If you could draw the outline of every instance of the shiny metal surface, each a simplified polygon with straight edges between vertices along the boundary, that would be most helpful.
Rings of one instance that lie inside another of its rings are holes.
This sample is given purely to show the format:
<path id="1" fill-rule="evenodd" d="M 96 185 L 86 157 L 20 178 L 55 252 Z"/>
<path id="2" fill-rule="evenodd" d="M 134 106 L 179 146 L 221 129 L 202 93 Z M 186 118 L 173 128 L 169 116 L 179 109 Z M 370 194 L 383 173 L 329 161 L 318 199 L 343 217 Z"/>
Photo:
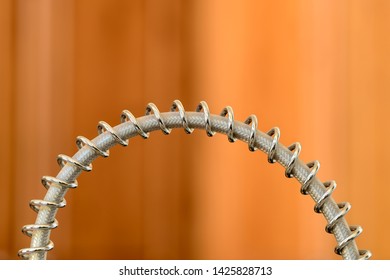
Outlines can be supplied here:
<path id="1" fill-rule="evenodd" d="M 281 160 L 281 151 L 289 151 L 288 160 L 284 160 L 285 174 L 288 178 L 296 177 L 298 181 L 303 182 L 301 186 L 301 194 L 311 194 L 316 203 L 315 212 L 324 214 L 328 221 L 326 232 L 334 234 L 339 242 L 334 251 L 344 257 L 352 258 L 367 259 L 371 256 L 371 252 L 367 250 L 358 250 L 358 257 L 350 257 L 349 250 L 354 250 L 355 246 L 354 240 L 362 231 L 361 226 L 349 226 L 350 233 L 339 231 L 342 235 L 341 240 L 335 232 L 339 227 L 343 227 L 345 222 L 344 217 L 350 209 L 351 205 L 347 202 L 337 204 L 339 211 L 328 212 L 331 202 L 331 195 L 336 186 L 334 181 L 325 182 L 321 186 L 324 190 L 317 199 L 313 194 L 313 186 L 317 184 L 316 175 L 320 166 L 319 161 L 313 161 L 306 164 L 299 163 L 298 157 L 301 150 L 300 144 L 296 143 L 286 148 L 279 143 L 280 133 L 279 128 L 274 128 L 261 136 L 257 128 L 257 118 L 253 115 L 249 116 L 243 124 L 234 120 L 233 110 L 228 106 L 224 108 L 219 116 L 213 115 L 214 126 L 215 132 L 212 128 L 212 119 L 206 102 L 202 101 L 196 108 L 197 113 L 187 115 L 181 103 L 176 100 L 170 111 L 179 110 L 179 113 L 172 112 L 163 116 L 176 121 L 171 123 L 171 129 L 167 126 L 158 109 L 153 103 L 149 103 L 146 110 L 146 117 L 152 112 L 155 118 L 148 118 L 151 124 L 158 126 L 164 134 L 170 134 L 172 127 L 183 127 L 187 133 L 195 127 L 205 129 L 208 136 L 212 136 L 217 132 L 226 134 L 231 143 L 238 139 L 247 142 L 250 151 L 258 150 L 260 137 L 269 144 L 263 150 L 267 154 L 270 164 Z M 44 241 L 49 235 L 51 230 L 58 226 L 58 222 L 54 217 L 58 208 L 63 208 L 66 204 L 64 197 L 54 197 L 54 201 L 32 199 L 29 206 L 40 215 L 46 211 L 52 214 L 46 216 L 54 218 L 44 223 L 37 223 L 23 227 L 22 232 L 34 240 L 34 234 L 41 234 L 45 233 L 38 244 L 29 248 L 21 249 L 18 254 L 23 258 L 45 258 L 47 252 L 54 247 L 52 240 Z M 122 138 L 120 132 L 101 120 L 98 127 L 99 135 L 125 146 L 129 141 Z M 54 177 L 44 176 L 41 182 L 49 192 L 53 187 L 62 191 L 71 188 L 77 188 L 77 180 L 68 182 Z M 71 166 L 78 174 L 82 171 L 89 171 L 93 168 L 91 164 L 84 164 L 82 160 L 59 154 L 58 163 L 64 168 Z M 83 137 L 78 137 L 76 143 L 79 149 L 87 145 L 94 154 L 102 156 L 108 156 L 108 151 L 104 151 L 98 144 L 97 138 L 91 141 Z M 122 125 L 129 121 L 135 128 L 135 132 L 142 137 L 148 136 L 149 131 L 140 125 L 130 112 L 124 111 L 121 116 Z M 298 175 L 303 174 L 301 168 L 309 169 L 303 179 Z M 191 121 L 190 116 L 197 120 L 193 122 L 190 128 Z M 177 115 L 181 118 L 178 126 Z M 200 116 L 203 121 L 199 123 Z"/>

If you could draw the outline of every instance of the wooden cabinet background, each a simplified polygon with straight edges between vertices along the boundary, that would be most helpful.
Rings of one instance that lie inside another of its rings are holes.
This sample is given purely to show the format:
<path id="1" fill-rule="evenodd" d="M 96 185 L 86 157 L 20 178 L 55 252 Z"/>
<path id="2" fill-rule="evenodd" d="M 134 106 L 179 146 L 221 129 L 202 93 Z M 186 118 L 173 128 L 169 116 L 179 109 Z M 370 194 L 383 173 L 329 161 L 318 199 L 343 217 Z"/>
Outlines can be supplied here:
<path id="1" fill-rule="evenodd" d="M 166 112 L 174 99 L 180 99 L 187 110 L 194 110 L 199 101 L 207 100 L 212 113 L 219 113 L 224 106 L 232 105 L 237 120 L 243 120 L 252 113 L 259 117 L 259 129 L 265 131 L 276 125 L 282 130 L 281 142 L 286 145 L 298 141 L 304 146 L 300 157 L 306 161 L 317 159 L 322 163 L 318 175 L 323 181 L 333 179 L 339 184 L 334 196 L 337 201 L 350 201 L 353 207 L 346 217 L 349 224 L 361 224 L 365 231 L 357 240 L 358 247 L 372 250 L 374 259 L 390 258 L 388 199 L 390 194 L 388 178 L 390 99 L 390 1 L 214 1 L 202 0 L 136 1 L 0 0 L 0 148 L 0 259 L 15 259 L 18 249 L 28 246 L 30 239 L 20 233 L 21 226 L 35 221 L 35 215 L 28 207 L 29 199 L 43 197 L 45 192 L 39 181 L 43 175 L 56 175 L 59 169 L 54 160 L 59 153 L 71 155 L 76 151 L 75 138 L 80 134 L 92 139 L 96 134 L 97 121 L 104 120 L 113 125 L 119 123 L 120 112 L 125 108 L 140 116 L 148 102 L 153 102 Z M 80 175 L 78 189 L 70 191 L 67 196 L 68 206 L 58 213 L 59 227 L 51 235 L 56 247 L 49 255 L 49 259 L 339 259 L 333 252 L 336 240 L 324 231 L 325 219 L 313 212 L 314 201 L 300 195 L 298 182 L 284 178 L 284 168 L 268 164 L 264 153 L 248 153 L 244 143 L 230 144 L 221 134 L 210 139 L 200 130 L 190 136 L 176 129 L 169 137 L 156 132 L 146 141 L 136 137 L 127 148 L 114 147 L 109 158 L 95 160 L 93 173 Z"/>

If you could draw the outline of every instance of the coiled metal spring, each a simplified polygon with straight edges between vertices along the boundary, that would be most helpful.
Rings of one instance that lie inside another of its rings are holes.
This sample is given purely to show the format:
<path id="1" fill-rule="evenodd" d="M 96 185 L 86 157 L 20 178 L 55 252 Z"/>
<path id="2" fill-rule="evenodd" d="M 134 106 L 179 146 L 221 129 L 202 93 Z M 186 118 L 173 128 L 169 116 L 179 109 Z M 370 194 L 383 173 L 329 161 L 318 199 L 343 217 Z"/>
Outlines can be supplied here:
<path id="1" fill-rule="evenodd" d="M 18 255 L 25 259 L 46 259 L 46 253 L 54 247 L 53 242 L 49 240 L 50 231 L 58 226 L 58 222 L 54 217 L 58 209 L 67 205 L 64 196 L 68 189 L 77 187 L 76 177 L 83 171 L 92 171 L 91 161 L 98 156 L 109 157 L 109 148 L 116 143 L 127 147 L 129 138 L 139 135 L 146 140 L 149 136 L 149 131 L 160 130 L 167 135 L 176 127 L 183 127 L 186 134 L 191 134 L 195 128 L 205 129 L 207 136 L 212 137 L 217 132 L 226 134 L 229 142 L 233 143 L 238 139 L 248 143 L 248 149 L 253 152 L 259 149 L 267 154 L 269 163 L 280 162 L 285 168 L 285 177 L 290 178 L 295 177 L 301 184 L 301 193 L 305 195 L 311 194 L 316 203 L 313 210 L 317 213 L 322 213 L 328 221 L 325 231 L 334 234 L 338 243 L 334 251 L 345 259 L 368 259 L 372 256 L 369 250 L 357 250 L 355 240 L 361 233 L 363 229 L 359 226 L 347 226 L 344 217 L 351 207 L 348 201 L 334 205 L 331 195 L 336 187 L 336 183 L 332 181 L 321 183 L 315 178 L 320 166 L 319 161 L 314 161 L 304 164 L 298 160 L 301 149 L 300 143 L 295 143 L 286 148 L 279 142 L 280 130 L 276 127 L 264 133 L 257 129 L 258 121 L 256 115 L 250 115 L 243 123 L 235 121 L 233 111 L 230 106 L 224 107 L 219 116 L 210 114 L 207 103 L 203 101 L 197 106 L 196 111 L 187 113 L 179 100 L 174 100 L 169 113 L 160 113 L 156 105 L 149 103 L 146 108 L 145 116 L 137 119 L 128 111 L 124 110 L 121 115 L 121 124 L 114 128 L 102 120 L 98 125 L 98 137 L 90 140 L 82 136 L 77 137 L 76 142 L 79 152 L 72 157 L 64 155 L 58 155 L 57 162 L 62 168 L 57 177 L 43 176 L 42 183 L 48 192 L 44 200 L 31 200 L 30 206 L 38 215 L 36 223 L 24 226 L 22 232 L 32 238 L 31 247 L 19 250 Z M 336 211 L 330 211 L 335 205 Z"/>

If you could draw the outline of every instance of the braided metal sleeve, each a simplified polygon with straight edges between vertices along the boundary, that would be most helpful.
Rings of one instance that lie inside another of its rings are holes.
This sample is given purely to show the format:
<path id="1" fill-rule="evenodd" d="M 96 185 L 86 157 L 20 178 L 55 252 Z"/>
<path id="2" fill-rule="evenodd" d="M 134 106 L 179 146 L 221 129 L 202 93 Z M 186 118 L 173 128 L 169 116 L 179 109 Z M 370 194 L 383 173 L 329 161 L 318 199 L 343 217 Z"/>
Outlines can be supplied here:
<path id="1" fill-rule="evenodd" d="M 297 154 L 292 146 L 288 148 L 277 142 L 279 135 L 272 137 L 278 129 L 271 133 L 266 133 L 256 130 L 249 120 L 245 123 L 231 120 L 223 115 L 214 115 L 196 110 L 199 112 L 176 112 L 156 113 L 140 117 L 131 121 L 126 121 L 114 127 L 112 131 L 104 130 L 90 142 L 95 146 L 88 145 L 80 146 L 80 150 L 72 157 L 75 161 L 88 168 L 93 160 L 104 152 L 108 154 L 108 149 L 117 144 L 119 139 L 122 145 L 126 145 L 128 139 L 140 135 L 146 135 L 150 132 L 157 130 L 168 130 L 178 128 L 207 130 L 207 134 L 210 136 L 211 131 L 224 134 L 233 137 L 232 130 L 234 125 L 234 138 L 249 144 L 250 150 L 261 150 L 269 156 L 269 161 L 276 161 L 289 170 L 289 177 L 295 177 L 302 185 L 306 185 L 304 194 L 309 194 L 317 204 L 316 205 L 331 226 L 328 231 L 333 233 L 338 245 L 335 251 L 345 259 L 368 259 L 371 255 L 370 251 L 363 250 L 359 251 L 354 240 L 358 235 L 354 227 L 349 227 L 343 216 L 347 213 L 330 196 L 331 192 L 322 182 L 318 180 L 313 172 L 312 166 L 306 164 L 297 158 Z M 50 238 L 51 228 L 30 228 L 31 241 L 30 248 L 20 250 L 18 254 L 27 259 L 46 259 L 47 251 L 53 247 Z M 59 181 L 74 184 L 83 169 L 77 165 L 66 162 L 56 177 Z M 40 205 L 35 225 L 53 224 L 58 207 L 52 207 L 45 205 Z M 60 184 L 54 184 L 49 187 L 44 200 L 58 204 L 62 203 L 68 188 Z M 118 137 L 112 137 L 114 132 Z"/>

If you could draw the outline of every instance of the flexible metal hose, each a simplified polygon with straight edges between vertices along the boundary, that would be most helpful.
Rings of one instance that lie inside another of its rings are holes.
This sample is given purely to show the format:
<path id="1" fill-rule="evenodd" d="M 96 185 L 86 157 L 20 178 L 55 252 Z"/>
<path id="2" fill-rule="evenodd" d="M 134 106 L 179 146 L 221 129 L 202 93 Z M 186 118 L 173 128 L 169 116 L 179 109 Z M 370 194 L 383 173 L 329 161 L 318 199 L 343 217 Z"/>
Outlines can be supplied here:
<path id="1" fill-rule="evenodd" d="M 172 129 L 183 128 L 188 135 L 195 129 L 204 129 L 209 137 L 218 132 L 227 135 L 230 142 L 240 140 L 247 143 L 250 151 L 260 150 L 268 155 L 268 161 L 272 163 L 277 162 L 286 168 L 286 176 L 296 178 L 301 185 L 301 193 L 310 195 L 316 203 L 315 208 L 316 213 L 322 213 L 328 222 L 326 229 L 328 233 L 333 233 L 338 243 L 334 251 L 345 259 L 368 259 L 372 256 L 370 251 L 357 249 L 355 239 L 362 231 L 361 226 L 349 226 L 343 216 L 351 209 L 348 202 L 336 204 L 331 195 L 336 186 L 334 181 L 322 183 L 315 176 L 319 168 L 318 160 L 306 164 L 299 159 L 300 143 L 295 143 L 287 148 L 279 142 L 280 133 L 278 128 L 274 128 L 265 133 L 257 129 L 257 118 L 253 114 L 243 122 L 235 121 L 232 109 L 229 106 L 223 109 L 220 115 L 211 115 L 206 103 L 202 101 L 197 108 L 196 112 L 185 112 L 181 102 L 176 99 L 171 108 L 171 112 L 161 113 L 153 103 L 148 104 L 145 116 L 136 119 L 129 111 L 124 111 L 121 116 L 122 123 L 113 128 L 104 122 L 100 122 L 98 127 L 99 135 L 91 141 L 81 136 L 77 137 L 77 145 L 80 150 L 71 157 L 59 155 L 58 162 L 62 168 L 56 177 L 43 176 L 42 183 L 48 190 L 43 200 L 32 200 L 29 205 L 38 213 L 35 224 L 23 226 L 23 232 L 32 238 L 30 248 L 21 249 L 18 255 L 25 259 L 46 259 L 47 251 L 51 250 L 54 246 L 50 238 L 51 230 L 57 227 L 58 223 L 55 218 L 58 209 L 66 205 L 64 197 L 69 188 L 77 187 L 76 179 L 82 171 L 90 171 L 92 167 L 91 162 L 99 156 L 107 157 L 109 154 L 108 150 L 116 144 L 127 145 L 129 139 L 138 135 L 148 139 L 149 132 L 161 130 L 168 135 Z"/>

